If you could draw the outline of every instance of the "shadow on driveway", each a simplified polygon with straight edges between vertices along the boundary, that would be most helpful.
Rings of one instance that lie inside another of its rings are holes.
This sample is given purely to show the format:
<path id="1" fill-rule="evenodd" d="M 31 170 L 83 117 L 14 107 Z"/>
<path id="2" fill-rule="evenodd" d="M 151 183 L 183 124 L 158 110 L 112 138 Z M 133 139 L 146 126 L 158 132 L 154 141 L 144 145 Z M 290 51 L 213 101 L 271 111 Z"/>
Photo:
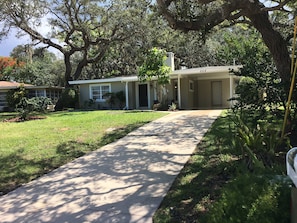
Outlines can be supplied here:
<path id="1" fill-rule="evenodd" d="M 220 113 L 220 111 L 184 111 L 171 114 L 148 124 L 132 132 L 125 137 L 98 150 L 75 160 L 28 184 L 0 197 L 0 222 L 97 222 L 110 223 L 118 222 L 122 223 L 129 222 L 152 222 L 152 217 L 176 177 L 187 161 L 202 137 Z"/>

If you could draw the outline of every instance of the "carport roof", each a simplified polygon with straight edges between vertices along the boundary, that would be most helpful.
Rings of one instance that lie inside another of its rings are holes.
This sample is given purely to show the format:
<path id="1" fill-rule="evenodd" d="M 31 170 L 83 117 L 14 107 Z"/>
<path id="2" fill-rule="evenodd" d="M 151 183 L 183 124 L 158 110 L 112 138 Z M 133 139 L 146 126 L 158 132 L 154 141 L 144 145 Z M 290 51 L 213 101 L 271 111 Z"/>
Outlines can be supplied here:
<path id="1" fill-rule="evenodd" d="M 227 79 L 229 76 L 229 72 L 232 70 L 238 71 L 242 66 L 212 66 L 210 67 L 206 67 L 196 68 L 177 70 L 173 71 L 170 75 L 170 78 L 173 79 L 180 77 L 195 77 L 199 79 L 225 78 L 221 74 L 224 72 Z M 83 80 L 69 81 L 70 85 L 91 84 L 109 83 L 118 82 L 134 82 L 139 81 L 138 76 L 136 75 L 134 76 L 126 76 L 110 78 L 97 79 L 87 80 Z"/>
<path id="2" fill-rule="evenodd" d="M 186 77 L 195 77 L 199 79 L 219 78 L 222 78 L 222 73 L 223 73 L 227 74 L 224 76 L 229 77 L 229 74 L 232 70 L 237 71 L 243 66 L 236 65 L 238 66 L 210 66 L 198 68 L 194 68 L 177 70 L 173 71 L 171 75 L 169 76 L 172 78 L 176 78 L 181 77 L 179 78 Z"/>

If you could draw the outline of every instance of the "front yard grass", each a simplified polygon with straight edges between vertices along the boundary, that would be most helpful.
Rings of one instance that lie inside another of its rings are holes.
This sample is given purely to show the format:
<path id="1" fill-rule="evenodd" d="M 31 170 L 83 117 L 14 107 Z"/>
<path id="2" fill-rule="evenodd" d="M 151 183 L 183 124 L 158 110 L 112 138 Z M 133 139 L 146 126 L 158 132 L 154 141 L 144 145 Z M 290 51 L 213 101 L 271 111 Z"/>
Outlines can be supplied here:
<path id="1" fill-rule="evenodd" d="M 78 157 L 97 149 L 122 137 L 142 125 L 165 115 L 167 113 L 155 112 L 140 112 L 118 111 L 89 111 L 87 112 L 67 112 L 51 113 L 47 115 L 47 118 L 38 120 L 17 123 L 5 122 L 0 122 L 0 193 L 4 194 L 14 189 L 20 185 L 38 177 Z M 8 113 L 1 119 L 12 117 Z"/>

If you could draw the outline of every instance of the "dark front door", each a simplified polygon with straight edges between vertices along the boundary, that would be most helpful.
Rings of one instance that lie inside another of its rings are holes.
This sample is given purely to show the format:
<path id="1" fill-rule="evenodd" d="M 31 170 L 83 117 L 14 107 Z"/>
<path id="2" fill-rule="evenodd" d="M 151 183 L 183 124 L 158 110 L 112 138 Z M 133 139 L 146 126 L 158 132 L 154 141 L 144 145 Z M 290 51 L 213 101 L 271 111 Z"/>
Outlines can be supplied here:
<path id="1" fill-rule="evenodd" d="M 148 107 L 148 97 L 147 84 L 140 84 L 139 87 L 139 107 Z"/>

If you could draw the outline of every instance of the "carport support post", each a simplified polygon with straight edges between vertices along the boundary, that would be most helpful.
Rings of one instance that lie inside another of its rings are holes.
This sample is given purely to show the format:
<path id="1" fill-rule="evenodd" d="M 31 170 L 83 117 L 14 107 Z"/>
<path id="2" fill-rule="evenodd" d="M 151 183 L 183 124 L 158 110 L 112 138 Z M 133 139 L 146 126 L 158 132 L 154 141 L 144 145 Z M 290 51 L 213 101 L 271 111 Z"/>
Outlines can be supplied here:
<path id="1" fill-rule="evenodd" d="M 178 77 L 178 101 L 179 109 L 181 109 L 181 102 L 182 104 L 181 99 L 181 78 L 179 74 Z"/>
<path id="2" fill-rule="evenodd" d="M 147 89 L 148 93 L 147 91 L 148 95 L 148 109 L 151 109 L 152 108 L 151 101 L 151 82 L 149 82 L 148 84 L 147 82 L 147 87 L 148 85 Z"/>
<path id="3" fill-rule="evenodd" d="M 233 98 L 233 74 L 230 74 L 230 99 Z M 233 104 L 232 100 L 230 100 L 229 104 L 230 102 L 230 108 L 232 108 Z"/>
<path id="4" fill-rule="evenodd" d="M 126 99 L 126 110 L 130 109 L 129 108 L 129 94 L 128 90 L 129 92 L 128 83 L 130 82 L 126 82 L 125 88 L 125 92 L 126 96 L 125 95 Z"/>

